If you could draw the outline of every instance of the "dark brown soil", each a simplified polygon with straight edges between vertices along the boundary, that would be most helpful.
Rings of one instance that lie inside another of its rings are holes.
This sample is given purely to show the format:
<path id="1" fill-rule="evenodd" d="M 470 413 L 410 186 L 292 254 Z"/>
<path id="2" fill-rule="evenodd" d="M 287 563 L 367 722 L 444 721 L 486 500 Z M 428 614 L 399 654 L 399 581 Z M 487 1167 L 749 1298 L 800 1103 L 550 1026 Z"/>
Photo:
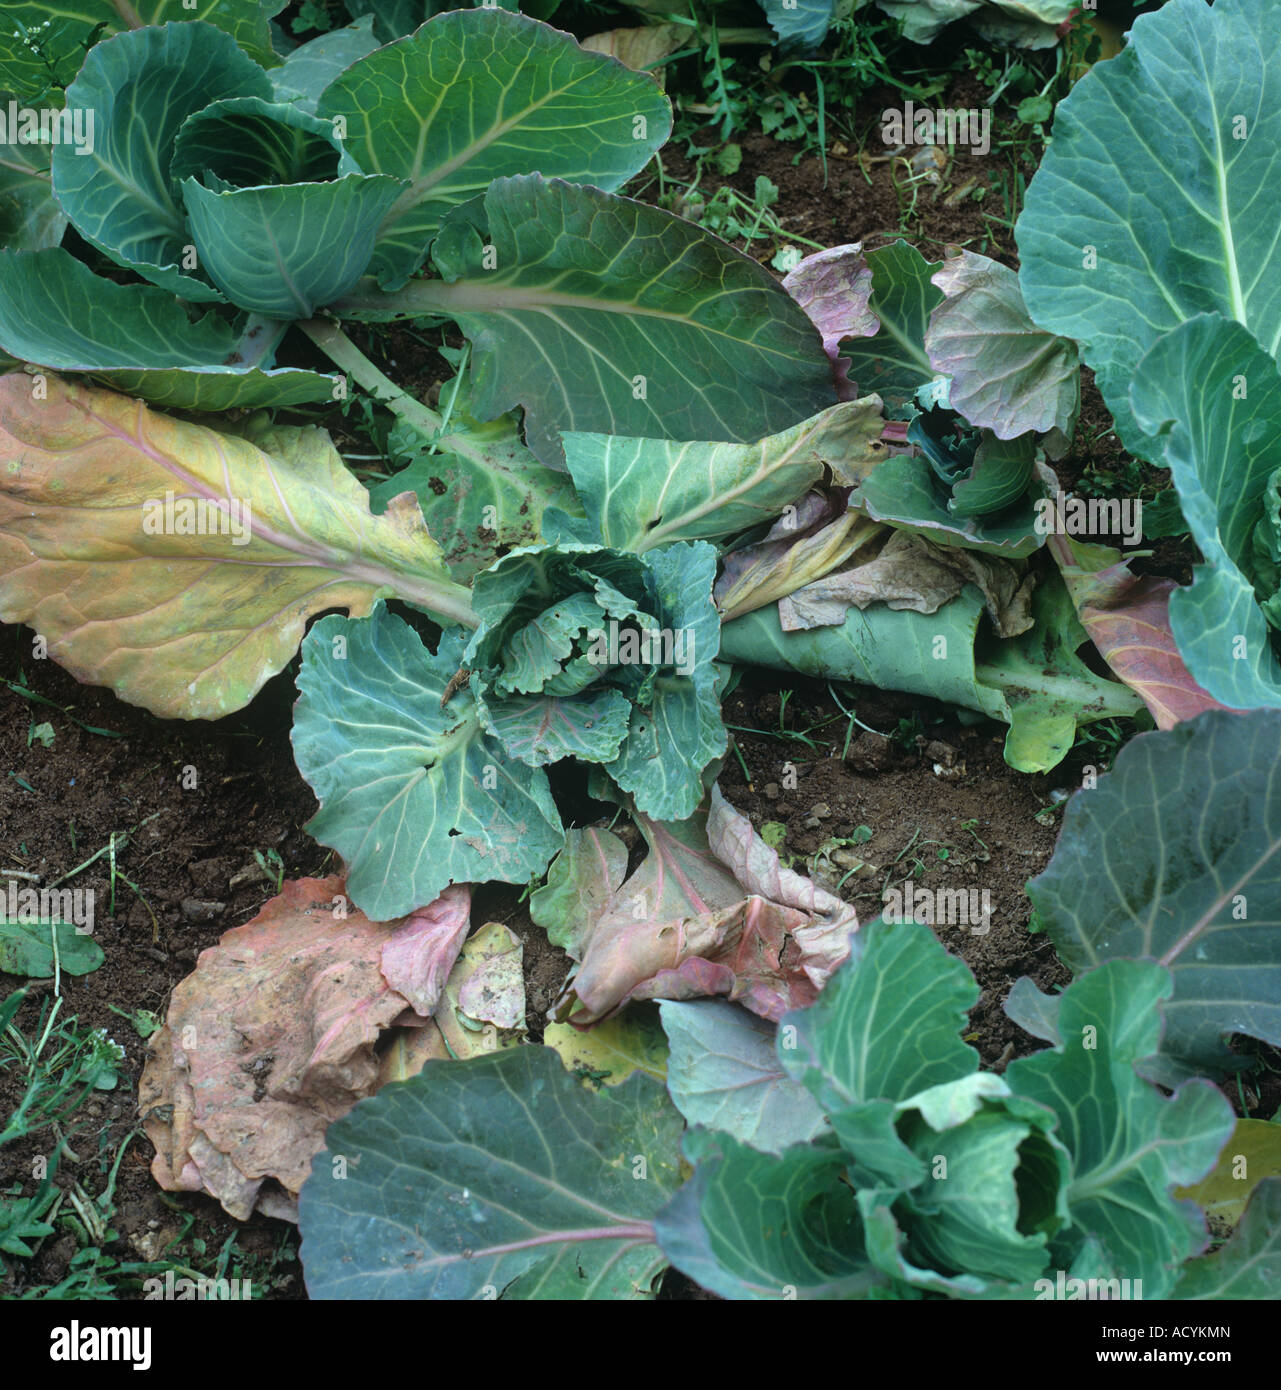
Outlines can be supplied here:
<path id="1" fill-rule="evenodd" d="M 333 857 L 302 830 L 317 806 L 294 764 L 288 736 L 295 690 L 288 674 L 272 681 L 243 713 L 211 724 L 159 720 L 100 689 L 81 686 L 50 660 L 33 661 L 27 629 L 4 627 L 0 666 L 11 681 L 54 703 L 40 704 L 0 684 L 0 768 L 8 787 L 0 806 L 0 867 L 35 873 L 48 883 L 71 871 L 117 835 L 115 912 L 106 854 L 66 883 L 96 892 L 95 939 L 107 955 L 103 966 L 85 977 L 62 976 L 60 1021 L 102 1029 L 127 1052 L 116 1090 L 91 1097 L 77 1113 L 69 1142 L 79 1161 L 63 1156 L 55 1180 L 60 1187 L 80 1186 L 97 1197 L 118 1146 L 130 1139 L 117 1184 L 117 1238 L 102 1247 L 122 1261 L 169 1257 L 200 1261 L 199 1240 L 211 1257 L 234 1234 L 237 1254 L 262 1292 L 272 1297 L 304 1297 L 292 1226 L 262 1216 L 238 1224 L 208 1198 L 160 1193 L 149 1172 L 152 1150 L 138 1129 L 137 1087 L 146 1047 L 129 1021 L 110 1009 L 147 1010 L 163 1019 L 172 989 L 225 931 L 254 917 L 276 889 L 255 863 L 254 851 L 275 850 L 286 879 L 333 872 Z M 541 1016 L 560 992 L 570 963 L 529 920 L 510 888 L 498 886 L 477 893 L 474 921 L 503 920 L 523 941 L 533 1037 L 541 1039 Z M 77 1248 L 73 1238 L 49 1241 L 29 1267 L 17 1260 L 0 1296 L 20 1295 L 27 1282 L 58 1282 Z M 49 1131 L 0 1148 L 0 1187 L 34 1191 L 33 1161 L 52 1150 L 56 1137 Z M 16 1021 L 29 1036 L 54 988 L 52 980 L 36 982 Z M 0 1116 L 8 1116 L 21 1092 L 17 1068 L 0 1073 Z M 53 747 L 28 746 L 28 730 L 43 721 L 55 728 Z M 0 998 L 21 982 L 0 975 Z M 184 787 L 184 771 L 196 769 L 196 787 Z M 120 736 L 89 733 L 79 724 Z"/>
<path id="2" fill-rule="evenodd" d="M 862 923 L 882 912 L 882 892 L 911 880 L 916 887 L 986 889 L 993 912 L 988 932 L 978 936 L 962 926 L 936 928 L 942 942 L 969 965 L 983 991 L 971 1015 L 971 1038 L 990 1067 L 1041 1047 L 1008 1020 L 1000 1008 L 1016 978 L 1029 974 L 1042 990 L 1051 991 L 1070 981 L 1045 935 L 1028 933 L 1031 905 L 1024 892 L 1025 883 L 1048 864 L 1058 827 L 1050 790 L 1073 786 L 1066 767 L 1045 776 L 1028 776 L 1009 769 L 1002 757 L 1003 733 L 991 724 L 965 728 L 943 713 L 921 717 L 922 703 L 866 690 L 846 691 L 841 702 L 877 734 L 855 728 L 846 753 L 849 720 L 826 692 L 802 683 L 791 693 L 770 681 L 741 684 L 725 704 L 726 724 L 763 731 L 733 734 L 752 781 L 748 785 L 737 757 L 728 757 L 720 782 L 727 797 L 759 827 L 770 821 L 787 826 L 786 853 L 811 857 L 834 838 L 860 840 L 850 851 L 867 862 L 845 882 L 842 895 L 855 904 Z M 896 737 L 901 722 L 912 726 Z"/>
<path id="3" fill-rule="evenodd" d="M 70 1141 L 81 1162 L 62 1159 L 56 1181 L 67 1188 L 77 1181 L 94 1197 L 106 1186 L 103 1165 L 137 1128 L 136 1093 L 145 1047 L 129 1020 L 110 1009 L 147 1010 L 163 1018 L 171 990 L 224 931 L 253 917 L 275 889 L 257 870 L 253 852 L 276 851 L 286 878 L 319 874 L 330 856 L 301 829 L 316 805 L 293 763 L 288 737 L 293 692 L 287 680 L 272 681 L 247 711 L 216 723 L 161 721 L 102 690 L 81 686 L 50 660 L 33 660 L 27 629 L 3 628 L 0 672 L 57 706 L 43 705 L 0 685 L 0 766 L 7 787 L 0 805 L 0 867 L 37 873 L 46 884 L 70 872 L 117 836 L 114 913 L 108 855 L 103 855 L 66 884 L 96 892 L 95 938 L 107 955 L 101 969 L 81 978 L 62 976 L 62 1021 L 102 1029 L 127 1051 L 118 1088 L 89 1100 L 75 1119 L 87 1132 Z M 212 1255 L 236 1232 L 238 1251 L 261 1257 L 294 1240 L 279 1223 L 259 1219 L 240 1227 L 209 1199 L 160 1195 L 150 1175 L 151 1146 L 136 1132 L 119 1170 L 117 1240 L 104 1247 L 123 1261 L 157 1257 L 166 1237 L 179 1235 L 190 1212 L 196 1225 L 168 1255 L 196 1258 L 195 1239 Z M 48 1131 L 0 1150 L 0 1188 L 19 1180 L 30 1191 L 33 1158 L 50 1152 L 54 1136 Z M 75 1251 L 74 1241 L 56 1240 L 29 1270 L 33 1281 L 57 1281 Z M 30 1034 L 54 986 L 37 981 L 16 1022 Z M 301 1274 L 285 1260 L 270 1292 L 277 1297 L 301 1297 Z M 8 1114 L 18 1095 L 17 1068 L 0 1073 L 0 1114 Z M 55 729 L 53 746 L 28 745 L 28 729 L 44 721 Z M 25 1263 L 16 1260 L 5 1294 L 20 1293 L 29 1276 Z M 118 738 L 87 732 L 81 725 L 111 731 Z M 5 994 L 18 981 L 0 976 Z"/>

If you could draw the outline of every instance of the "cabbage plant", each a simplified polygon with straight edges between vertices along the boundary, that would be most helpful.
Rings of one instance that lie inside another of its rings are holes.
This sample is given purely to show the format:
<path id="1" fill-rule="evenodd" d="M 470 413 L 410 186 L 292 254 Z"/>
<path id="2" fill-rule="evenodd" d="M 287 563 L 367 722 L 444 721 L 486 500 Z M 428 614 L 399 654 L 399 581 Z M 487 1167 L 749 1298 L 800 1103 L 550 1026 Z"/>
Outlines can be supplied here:
<path id="1" fill-rule="evenodd" d="M 959 1035 L 979 988 L 924 924 L 868 923 L 814 1005 L 785 1014 L 776 1030 L 725 1000 L 661 1003 L 669 1049 L 665 1082 L 631 1070 L 620 1051 L 597 1094 L 550 1047 L 528 1046 L 464 1062 L 428 1062 L 419 1074 L 361 1102 L 334 1126 L 301 1194 L 302 1258 L 312 1298 L 646 1298 L 666 1264 L 728 1299 L 953 1299 L 976 1300 L 1271 1298 L 1276 1293 L 1278 1180 L 1260 1181 L 1234 1238 L 1211 1255 L 1204 1213 L 1186 1192 L 1212 1171 L 1235 1127 L 1229 1102 L 1208 1080 L 1192 1079 L 1168 1096 L 1136 1074 L 1135 1063 L 1159 1047 L 1171 976 L 1157 961 L 1113 961 L 1080 977 L 1038 1026 L 1049 1045 L 993 1074 Z M 332 1158 L 361 1153 L 360 1174 L 348 1180 Z M 681 1157 L 693 1173 L 681 1184 Z"/>
<path id="2" fill-rule="evenodd" d="M 1218 701 L 1237 710 L 1281 704 L 1278 634 L 1278 481 L 1281 464 L 1281 264 L 1274 211 L 1258 191 L 1273 184 L 1281 154 L 1281 60 L 1260 39 L 1275 17 L 1267 0 L 1173 0 L 1156 12 L 1137 18 L 1126 50 L 1084 77 L 1056 112 L 1053 140 L 1031 185 L 1016 231 L 1021 257 L 1020 285 L 1030 314 L 1041 327 L 1078 341 L 1130 453 L 1169 469 L 1184 518 L 1201 555 L 1191 583 L 1172 594 L 1168 616 L 1178 648 L 1194 679 Z"/>

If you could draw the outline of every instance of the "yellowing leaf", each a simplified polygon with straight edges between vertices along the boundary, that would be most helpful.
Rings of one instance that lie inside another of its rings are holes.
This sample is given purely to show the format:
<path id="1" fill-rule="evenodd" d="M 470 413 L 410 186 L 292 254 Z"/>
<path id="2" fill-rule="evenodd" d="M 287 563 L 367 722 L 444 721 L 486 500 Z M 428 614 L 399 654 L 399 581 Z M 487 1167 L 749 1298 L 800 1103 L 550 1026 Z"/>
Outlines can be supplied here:
<path id="1" fill-rule="evenodd" d="M 544 1044 L 559 1054 L 567 1069 L 590 1084 L 617 1086 L 638 1070 L 664 1083 L 667 1069 L 667 1040 L 653 1005 L 641 1004 L 583 1030 L 566 1023 L 549 1023 L 544 1034 Z"/>
<path id="2" fill-rule="evenodd" d="M 272 431 L 265 451 L 249 441 L 165 416 L 128 397 L 63 381 L 14 373 L 0 377 L 0 620 L 28 623 L 47 639 L 49 653 L 82 681 L 111 686 L 121 697 L 164 717 L 215 718 L 241 707 L 293 657 L 309 617 L 335 607 L 365 617 L 379 597 L 394 595 L 449 620 L 469 620 L 467 592 L 451 580 L 413 498 L 402 498 L 378 518 L 371 514 L 365 492 L 319 428 Z"/>
<path id="3" fill-rule="evenodd" d="M 1194 1200 L 1205 1210 L 1212 1232 L 1220 1238 L 1227 1235 L 1239 1222 L 1249 1198 L 1260 1181 L 1270 1177 L 1281 1177 L 1281 1124 L 1257 1119 L 1240 1118 L 1213 1171 L 1197 1184 L 1175 1190 L 1177 1198 Z"/>

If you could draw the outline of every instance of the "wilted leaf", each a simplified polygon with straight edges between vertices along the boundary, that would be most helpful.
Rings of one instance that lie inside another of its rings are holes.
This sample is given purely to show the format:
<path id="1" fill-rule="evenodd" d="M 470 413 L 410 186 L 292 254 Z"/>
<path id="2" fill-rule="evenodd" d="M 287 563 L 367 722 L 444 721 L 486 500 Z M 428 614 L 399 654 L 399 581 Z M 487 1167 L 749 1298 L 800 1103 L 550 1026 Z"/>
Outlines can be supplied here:
<path id="1" fill-rule="evenodd" d="M 656 24 L 637 28 L 618 28 L 590 35 L 581 41 L 582 49 L 615 57 L 627 67 L 639 71 L 656 67 L 665 58 L 685 47 L 689 41 L 690 31 L 686 25 L 674 24 Z"/>
<path id="2" fill-rule="evenodd" d="M 545 929 L 551 942 L 576 958 L 581 955 L 582 943 L 625 877 L 628 860 L 627 848 L 620 839 L 607 829 L 595 828 L 567 830 L 565 845 L 548 869 L 545 883 L 530 896 L 530 915 L 534 922 Z"/>
<path id="3" fill-rule="evenodd" d="M 428 1018 L 401 1016 L 379 1058 L 378 1086 L 418 1074 L 429 1060 L 464 1059 L 488 1054 L 522 1043 L 525 1030 L 525 1008 L 520 941 L 499 923 L 486 923 L 450 955 L 438 955 L 441 966 L 453 965 Z M 414 914 L 415 922 L 462 890 L 452 886 L 433 907 Z M 390 946 L 382 950 L 383 974 L 395 985 L 396 981 L 389 967 Z M 501 1006 L 499 1012 L 490 1007 L 486 996 L 498 981 L 499 990 L 493 997 Z M 433 946 L 431 935 L 419 933 L 417 939 L 427 951 Z M 514 1022 L 499 1023 L 484 1016 L 496 1012 Z M 459 939 L 467 933 L 467 919 L 465 913 L 460 922 Z"/>
<path id="4" fill-rule="evenodd" d="M 466 591 L 450 580 L 413 501 L 377 519 L 370 514 L 367 496 L 320 429 L 277 430 L 269 453 L 240 438 L 161 415 L 126 397 L 49 378 L 47 398 L 36 398 L 31 378 L 16 373 L 0 378 L 0 614 L 8 622 L 28 622 L 48 639 L 49 653 L 83 682 L 110 685 L 121 697 L 165 717 L 213 718 L 240 708 L 292 658 L 310 616 L 340 606 L 363 616 L 380 595 L 394 594 L 446 617 L 469 613 Z"/>
<path id="5" fill-rule="evenodd" d="M 924 615 L 875 603 L 865 610 L 850 607 L 841 626 L 784 632 L 776 608 L 763 608 L 724 624 L 720 655 L 726 660 L 793 671 L 819 679 L 842 680 L 917 693 L 973 709 L 1012 725 L 1006 741 L 1006 760 L 1021 771 L 1046 771 L 1064 758 L 1081 724 L 1138 711 L 1141 702 L 1127 687 L 1096 675 L 1075 652 L 1086 641 L 1059 578 L 1053 571 L 1042 577 L 1032 598 L 1033 626 L 1009 640 L 978 632 L 983 600 L 970 584 L 934 614 Z"/>
<path id="6" fill-rule="evenodd" d="M 1032 626 L 1009 640 L 985 634 L 976 646 L 976 672 L 979 684 L 1000 695 L 1010 730 L 1005 743 L 1005 760 L 1019 771 L 1038 772 L 1057 766 L 1073 745 L 1079 728 L 1091 722 L 1117 716 L 1129 717 L 1140 711 L 1141 701 L 1127 686 L 1098 675 L 1079 653 L 1088 643 L 1059 574 L 1051 567 L 1041 577 L 1032 599 Z"/>
<path id="7" fill-rule="evenodd" d="M 225 933 L 217 946 L 202 952 L 195 971 L 175 988 L 164 1028 L 152 1039 L 138 1095 L 144 1126 L 156 1150 L 152 1174 L 167 1191 L 208 1191 L 238 1220 L 266 1201 L 273 1215 L 287 1215 L 329 1125 L 378 1084 L 378 1062 L 373 1048 L 381 1032 L 410 1007 L 407 997 L 389 985 L 382 961 L 386 951 L 402 984 L 416 997 L 432 994 L 434 982 L 449 970 L 467 921 L 470 893 L 455 888 L 447 899 L 398 923 L 378 924 L 348 909 L 344 880 L 338 877 L 288 882 L 251 922 Z M 273 1178 L 283 1192 L 263 1184 Z"/>
<path id="8" fill-rule="evenodd" d="M 855 385 L 848 378 L 848 362 L 841 359 L 840 346 L 847 337 L 872 337 L 879 329 L 880 321 L 868 306 L 872 290 L 872 272 L 863 255 L 861 242 L 827 249 L 807 256 L 783 279 L 783 285 L 802 307 L 821 333 L 824 347 L 832 364 L 834 383 L 840 400 L 853 400 L 856 395 Z"/>
<path id="9" fill-rule="evenodd" d="M 811 1001 L 847 950 L 858 921 L 851 907 L 798 874 L 782 868 L 776 855 L 713 787 L 709 809 L 681 822 L 657 822 L 640 815 L 635 818 L 651 850 L 645 861 L 613 893 L 576 942 L 581 966 L 555 1012 L 580 1026 L 617 1011 L 630 1000 L 725 994 L 763 1016 L 777 1018 L 787 1007 Z"/>
<path id="10" fill-rule="evenodd" d="M 975 585 L 984 596 L 986 609 L 1001 637 L 1015 636 L 1032 626 L 1030 604 L 1036 576 L 1014 567 L 1009 561 L 954 547 L 937 546 L 922 536 L 893 530 L 875 557 L 834 572 L 791 593 L 780 604 L 780 621 L 785 632 L 844 623 L 850 605 L 863 609 L 873 602 L 884 602 L 891 608 L 933 613 L 956 597 L 967 582 Z"/>
<path id="11" fill-rule="evenodd" d="M 1227 1300 L 1252 1299 L 1276 1301 L 1281 1292 L 1281 1179 L 1265 1179 L 1255 1191 L 1233 1236 L 1223 1247 L 1186 1265 L 1169 1297 L 1183 1300 Z"/>
<path id="12" fill-rule="evenodd" d="M 1083 628 L 1113 672 L 1140 695 L 1159 728 L 1166 729 L 1208 710 L 1224 708 L 1196 683 L 1180 655 L 1170 627 L 1169 602 L 1178 585 L 1163 577 L 1134 574 L 1123 561 L 1120 552 L 1109 548 L 1076 546 L 1068 537 L 1052 536 L 1047 544 L 1060 569 Z"/>
<path id="13" fill-rule="evenodd" d="M 1079 365 L 1074 342 L 1037 328 L 1025 309 L 1015 271 L 985 256 L 952 245 L 941 270 L 931 278 L 947 297 L 933 312 L 925 336 L 926 351 L 935 372 L 950 377 L 949 404 L 972 425 L 991 429 L 1000 440 L 1011 440 L 1030 432 L 1058 435 L 1052 458 L 1060 456 L 1073 434 L 1080 403 Z"/>
<path id="14" fill-rule="evenodd" d="M 784 513 L 762 540 L 731 552 L 724 559 L 714 593 L 724 623 L 784 598 L 837 568 L 882 534 L 881 526 L 847 505 L 848 489 L 837 489 L 826 492 L 812 491 Z"/>
<path id="15" fill-rule="evenodd" d="M 662 1083 L 668 1079 L 668 1042 L 655 1005 L 639 1003 L 584 1030 L 568 1024 L 549 1023 L 544 1032 L 544 1045 L 556 1051 L 569 1071 L 591 1085 L 618 1086 L 638 1071 Z"/>
<path id="16" fill-rule="evenodd" d="M 413 912 L 404 925 L 394 931 L 381 950 L 381 969 L 389 985 L 403 996 L 414 1011 L 423 1016 L 430 1016 L 436 1009 L 466 938 L 469 926 L 470 890 L 464 886 L 453 885 L 445 889 L 438 898 Z"/>
<path id="17" fill-rule="evenodd" d="M 1204 1210 L 1214 1235 L 1223 1239 L 1238 1224 L 1254 1191 L 1269 1179 L 1281 1179 L 1281 1123 L 1239 1117 L 1233 1132 L 1225 1146 L 1214 1169 L 1197 1183 L 1176 1190 L 1177 1197 L 1194 1201 Z"/>
<path id="18" fill-rule="evenodd" d="M 490 923 L 480 929 L 469 943 L 474 954 L 469 958 L 470 971 L 461 984 L 458 995 L 458 1009 L 476 1024 L 490 1023 L 500 1030 L 524 1029 L 525 1023 L 525 1004 L 523 970 L 523 948 L 519 939 L 501 923 Z"/>

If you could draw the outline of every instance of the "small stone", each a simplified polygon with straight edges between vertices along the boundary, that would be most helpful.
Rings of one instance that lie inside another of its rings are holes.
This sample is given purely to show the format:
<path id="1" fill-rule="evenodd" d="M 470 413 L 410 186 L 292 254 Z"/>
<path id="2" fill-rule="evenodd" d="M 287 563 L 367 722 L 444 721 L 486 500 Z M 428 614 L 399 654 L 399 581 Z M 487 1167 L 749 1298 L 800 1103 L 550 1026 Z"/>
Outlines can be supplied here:
<path id="1" fill-rule="evenodd" d="M 183 918 L 191 922 L 199 923 L 212 921 L 226 910 L 226 903 L 188 898 L 182 900 L 180 907 Z"/>
<path id="2" fill-rule="evenodd" d="M 773 782 L 764 785 L 763 793 L 766 798 L 772 801 L 777 800 L 780 794 L 780 788 L 777 783 Z"/>
<path id="3" fill-rule="evenodd" d="M 830 806 L 824 802 L 817 802 L 811 808 L 811 816 L 820 820 L 829 819 L 833 815 Z"/>
<path id="4" fill-rule="evenodd" d="M 858 773 L 876 773 L 884 770 L 890 765 L 892 758 L 892 747 L 888 737 L 866 730 L 852 743 L 846 755 L 845 762 Z"/>
<path id="5" fill-rule="evenodd" d="M 803 828 L 808 829 L 820 829 L 821 823 L 817 816 L 811 815 L 804 820 L 803 824 Z"/>
<path id="6" fill-rule="evenodd" d="M 917 743 L 927 758 L 946 767 L 951 767 L 956 763 L 958 756 L 958 750 L 953 746 L 939 740 L 926 740 L 918 738 Z"/>
<path id="7" fill-rule="evenodd" d="M 243 885 L 250 885 L 258 882 L 273 883 L 274 881 L 269 873 L 255 861 L 251 861 L 239 869 L 229 880 L 229 887 L 234 890 Z"/>

